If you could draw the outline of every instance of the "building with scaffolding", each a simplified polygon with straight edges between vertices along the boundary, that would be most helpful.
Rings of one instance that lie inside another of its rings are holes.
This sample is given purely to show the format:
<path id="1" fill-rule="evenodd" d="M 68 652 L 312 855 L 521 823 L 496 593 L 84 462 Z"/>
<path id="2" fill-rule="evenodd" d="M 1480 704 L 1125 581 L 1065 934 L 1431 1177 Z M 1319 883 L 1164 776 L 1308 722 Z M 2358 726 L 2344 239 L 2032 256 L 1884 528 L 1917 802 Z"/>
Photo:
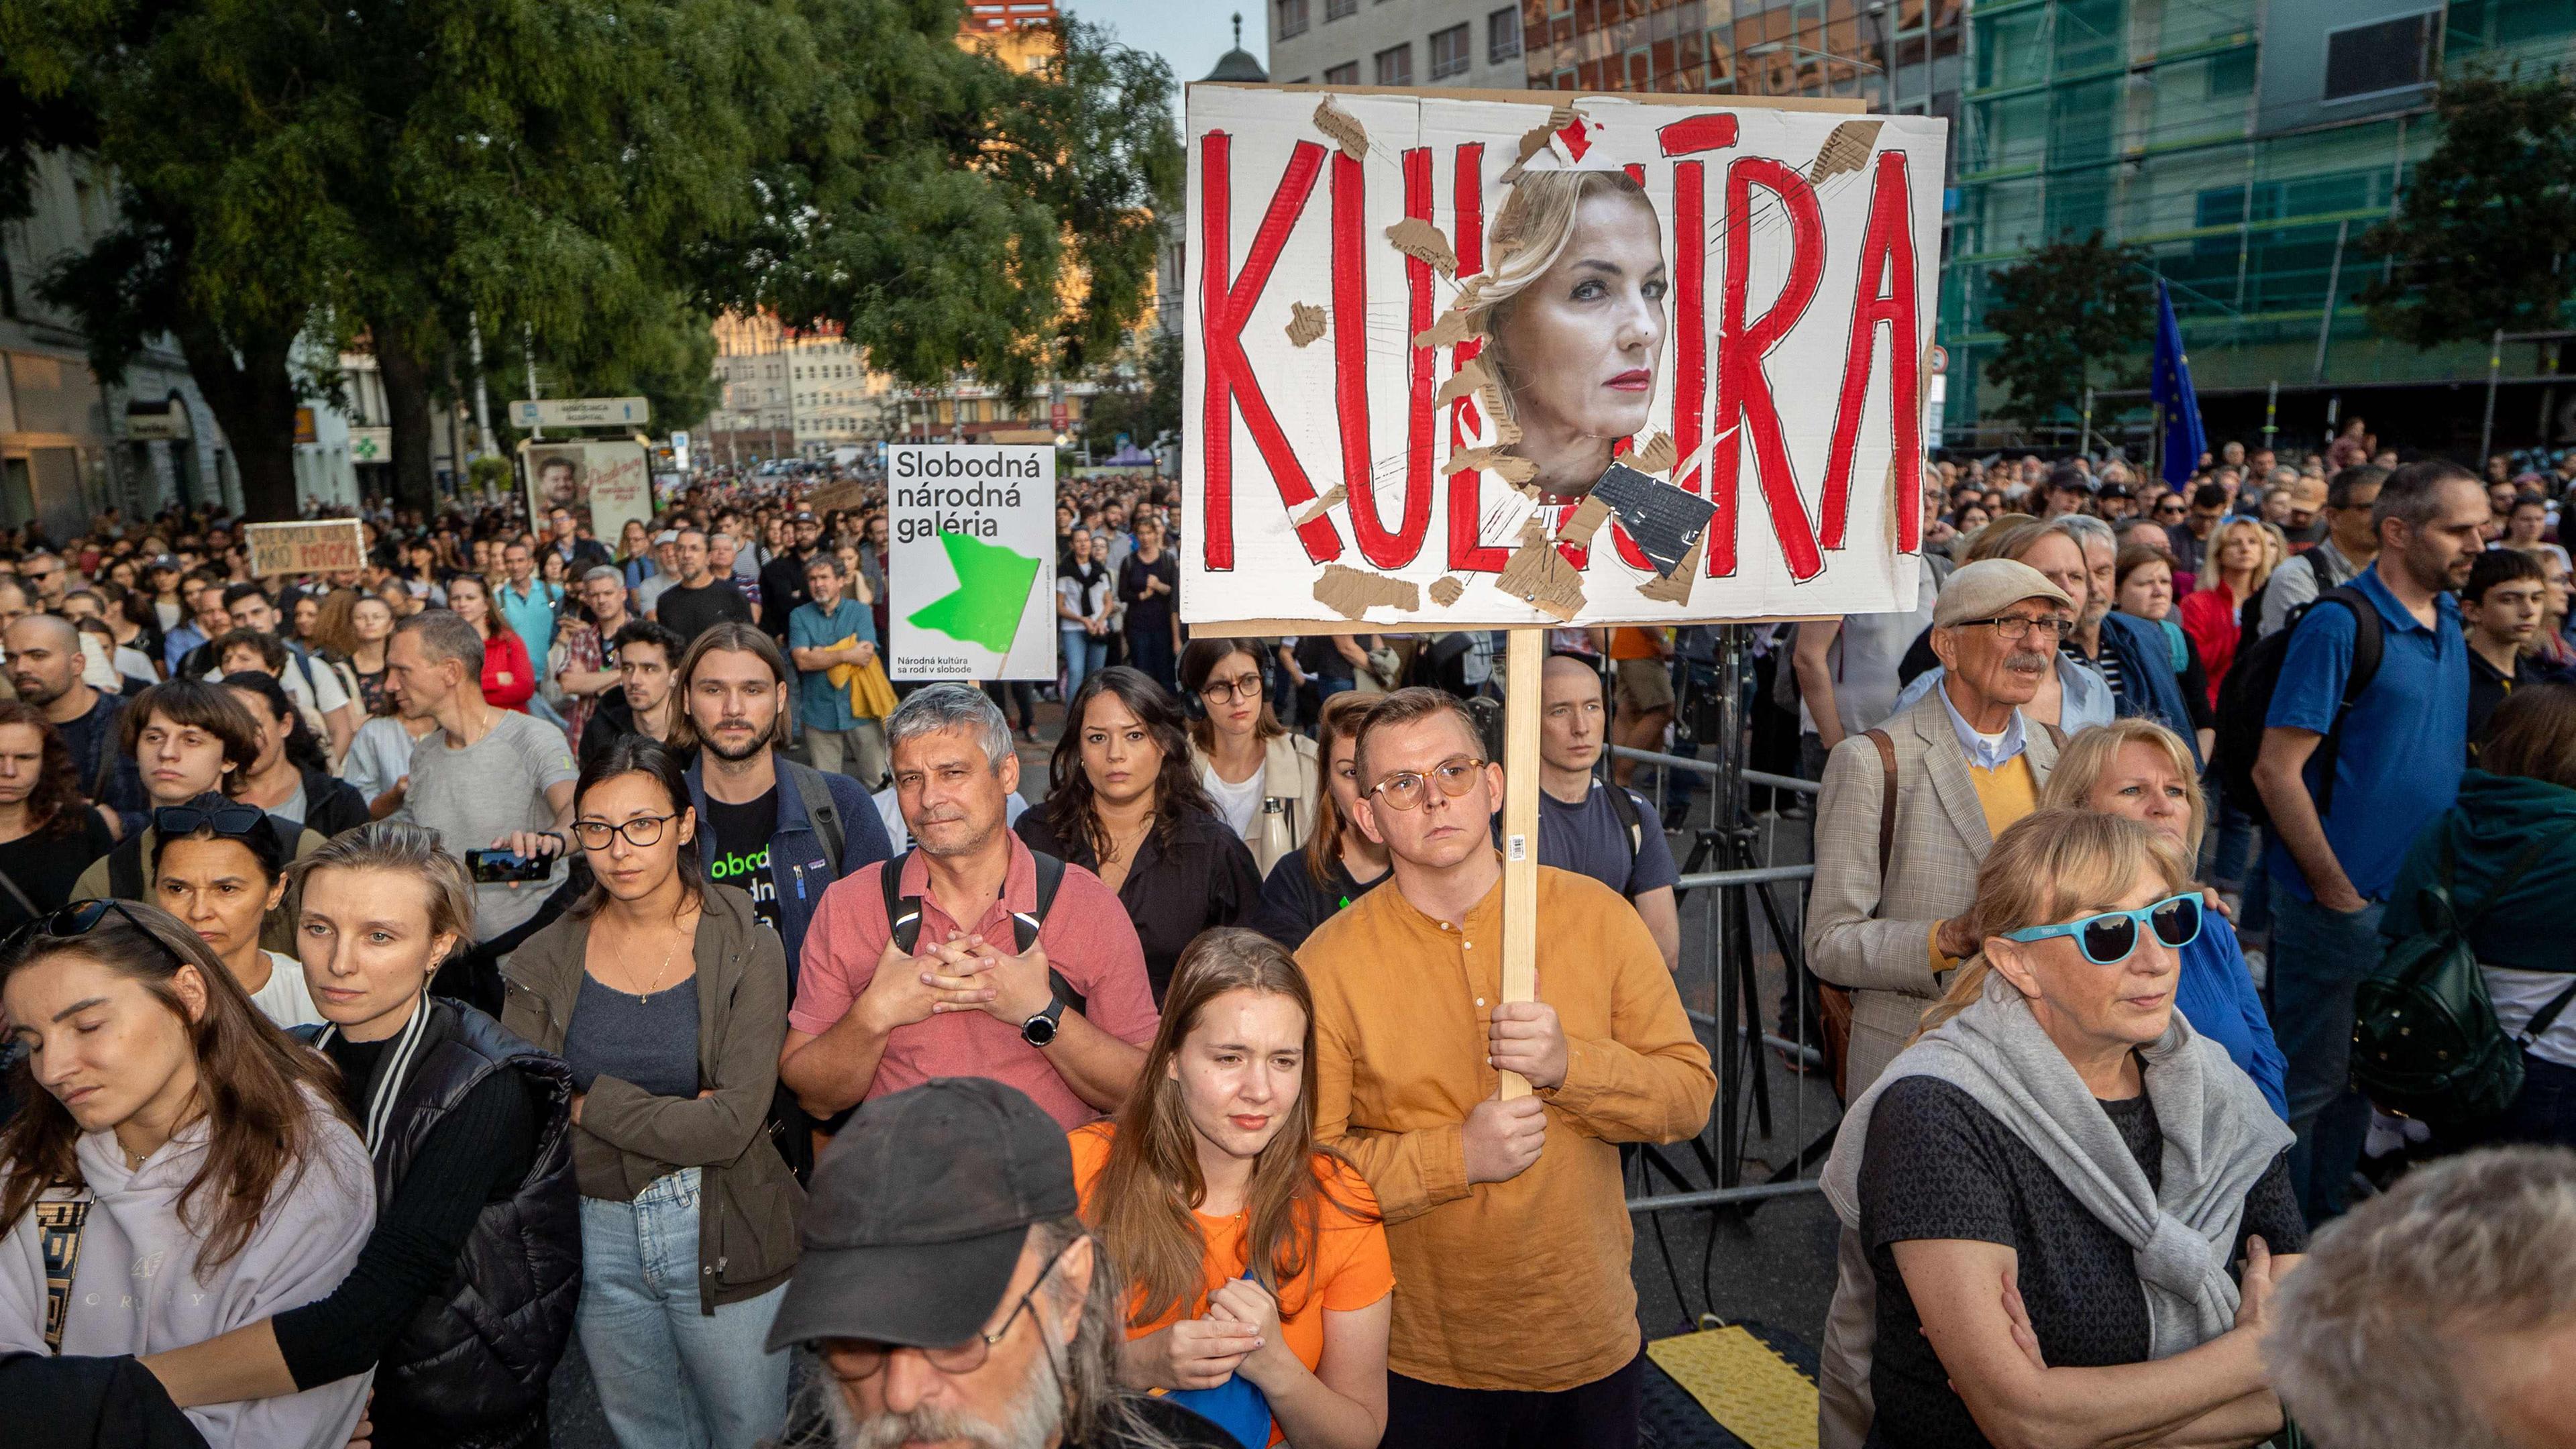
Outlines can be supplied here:
<path id="1" fill-rule="evenodd" d="M 1950 363 L 1945 442 L 1955 448 L 2076 440 L 2076 429 L 2019 431 L 1997 418 L 1999 397 L 1979 376 L 2002 340 L 1982 327 L 1991 276 L 2047 242 L 2092 234 L 2145 248 L 2150 268 L 2170 282 L 2211 440 L 2277 437 L 2283 450 L 2319 443 L 2342 416 L 2372 414 L 2387 442 L 2465 454 L 2478 445 L 2489 348 L 2477 343 L 2422 351 L 2374 333 L 2355 297 L 2382 273 L 2358 245 L 2367 229 L 2390 216 L 2411 169 L 2436 142 L 2429 108 L 2439 76 L 2472 64 L 2548 72 L 2570 61 L 2576 13 L 2564 0 L 2345 0 L 1974 0 L 1967 13 L 1967 52 L 1940 319 Z M 2519 347 L 2500 358 L 2498 446 L 2576 443 L 2576 395 L 2541 372 L 2538 346 Z M 2093 438 L 2143 441 L 2149 416 L 2143 393 L 2099 399 Z"/>

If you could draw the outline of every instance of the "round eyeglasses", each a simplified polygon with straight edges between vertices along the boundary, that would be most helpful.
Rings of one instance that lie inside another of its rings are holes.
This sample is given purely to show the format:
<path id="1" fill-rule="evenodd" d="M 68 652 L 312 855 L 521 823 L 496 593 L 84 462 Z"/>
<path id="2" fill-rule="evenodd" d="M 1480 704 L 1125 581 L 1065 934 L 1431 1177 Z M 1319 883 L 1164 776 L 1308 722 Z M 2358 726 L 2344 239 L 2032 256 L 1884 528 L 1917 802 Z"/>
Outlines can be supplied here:
<path id="1" fill-rule="evenodd" d="M 1426 774 L 1408 771 L 1391 774 L 1370 789 L 1369 794 L 1380 799 L 1391 808 L 1407 811 L 1417 808 L 1427 797 L 1426 780 L 1436 785 L 1442 796 L 1454 798 L 1465 795 L 1477 782 L 1487 761 L 1461 754 L 1443 761 Z"/>
<path id="2" fill-rule="evenodd" d="M 1199 690 L 1201 697 L 1211 703 L 1220 704 L 1230 703 L 1239 698 L 1257 702 L 1263 695 L 1262 677 L 1256 673 L 1248 673 L 1231 680 L 1209 679 Z"/>

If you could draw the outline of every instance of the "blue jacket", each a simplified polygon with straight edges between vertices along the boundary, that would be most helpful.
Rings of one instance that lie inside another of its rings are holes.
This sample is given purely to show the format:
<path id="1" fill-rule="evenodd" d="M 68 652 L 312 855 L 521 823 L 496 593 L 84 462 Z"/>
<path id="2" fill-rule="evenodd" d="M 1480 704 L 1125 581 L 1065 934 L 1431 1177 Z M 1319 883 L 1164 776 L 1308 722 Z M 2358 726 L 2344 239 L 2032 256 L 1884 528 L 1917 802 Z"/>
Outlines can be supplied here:
<path id="1" fill-rule="evenodd" d="M 2285 1057 L 2275 1041 L 2261 997 L 2251 978 L 2238 938 L 2224 916 L 2208 911 L 2199 937 L 2181 951 L 2174 1006 L 2198 1033 L 2224 1048 L 2234 1063 L 2249 1074 L 2275 1112 L 2286 1119 Z"/>
<path id="2" fill-rule="evenodd" d="M 2156 624 L 2114 611 L 2103 618 L 2100 631 L 2103 651 L 2116 654 L 2123 681 L 2119 693 L 2119 715 L 2151 718 L 2181 736 L 2197 765 L 2202 763 L 2190 709 L 2183 694 L 2178 673 L 2171 664 L 2171 647 Z"/>
<path id="3" fill-rule="evenodd" d="M 775 758 L 778 781 L 777 821 L 770 843 L 771 873 L 778 893 L 779 923 L 792 992 L 800 973 L 802 941 L 826 886 L 893 855 L 887 835 L 870 795 L 858 781 L 836 772 L 816 772 L 781 756 Z M 791 771 L 818 773 L 826 785 L 839 817 L 844 842 L 837 876 L 830 871 L 821 834 L 814 828 L 801 795 L 791 779 Z M 703 822 L 708 812 L 703 757 L 691 763 L 686 774 L 692 805 Z"/>

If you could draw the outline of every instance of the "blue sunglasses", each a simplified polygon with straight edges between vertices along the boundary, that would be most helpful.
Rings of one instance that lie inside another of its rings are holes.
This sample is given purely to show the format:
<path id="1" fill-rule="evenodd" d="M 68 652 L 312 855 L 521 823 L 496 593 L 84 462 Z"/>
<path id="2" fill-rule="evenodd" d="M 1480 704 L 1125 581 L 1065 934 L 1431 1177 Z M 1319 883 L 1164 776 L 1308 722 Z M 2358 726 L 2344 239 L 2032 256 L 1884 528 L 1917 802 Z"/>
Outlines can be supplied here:
<path id="1" fill-rule="evenodd" d="M 2106 912 L 2069 923 L 2030 927 L 2004 933 L 2004 939 L 2027 943 L 2058 937 L 2075 937 L 2085 958 L 2093 964 L 2108 966 L 2124 962 L 2137 948 L 2141 923 L 2151 927 L 2162 944 L 2177 950 L 2197 939 L 2203 924 L 2202 896 L 2196 892 L 2179 894 L 2135 910 Z"/>

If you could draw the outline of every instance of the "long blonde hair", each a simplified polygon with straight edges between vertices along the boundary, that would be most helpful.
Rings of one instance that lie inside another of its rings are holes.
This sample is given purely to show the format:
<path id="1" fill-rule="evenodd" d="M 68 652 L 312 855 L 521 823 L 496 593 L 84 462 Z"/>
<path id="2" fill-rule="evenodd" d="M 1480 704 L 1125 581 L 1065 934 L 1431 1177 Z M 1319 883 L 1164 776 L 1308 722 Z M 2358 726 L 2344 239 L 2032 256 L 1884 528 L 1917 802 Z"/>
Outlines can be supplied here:
<path id="1" fill-rule="evenodd" d="M 2264 586 L 2271 572 L 2283 560 L 2284 548 L 2279 535 L 2267 524 L 2253 518 L 2231 518 L 2222 524 L 2207 544 L 2206 563 L 2196 583 L 2198 591 L 2214 590 L 2224 586 L 2224 573 L 2221 564 L 2222 551 L 2233 536 L 2241 532 L 2250 532 L 2258 546 L 2258 557 L 2246 587 L 2248 595 Z"/>
<path id="2" fill-rule="evenodd" d="M 2040 808 L 2008 828 L 1996 841 L 1979 869 L 1977 896 L 1968 918 L 1971 936 L 1981 942 L 2014 930 L 2053 923 L 2080 903 L 2124 896 L 2140 874 L 2153 871 L 2175 892 L 2189 887 L 2192 862 L 2177 841 L 2135 820 L 2066 807 Z M 1945 995 L 1926 1011 L 1909 1044 L 1956 1016 L 1981 996 L 1992 966 L 1982 948 L 1955 971 Z"/>
<path id="3" fill-rule="evenodd" d="M 1562 258 L 1574 238 L 1582 202 L 1598 194 L 1625 197 L 1654 213 L 1653 203 L 1641 184 L 1620 170 L 1550 170 L 1524 173 L 1515 184 L 1487 234 L 1488 268 L 1474 283 L 1474 306 L 1482 311 L 1483 351 L 1497 378 L 1506 419 L 1514 416 L 1514 365 L 1502 343 L 1504 324 L 1516 299 Z"/>
<path id="4" fill-rule="evenodd" d="M 2185 850 L 2196 857 L 2206 824 L 2206 803 L 2189 750 L 2180 736 L 2162 725 L 2142 717 L 2128 717 L 2072 734 L 2062 747 L 2039 797 L 2038 807 L 2089 810 L 2091 794 L 2127 744 L 2146 744 L 2163 752 L 2187 791 L 2189 820 L 2183 843 Z"/>

